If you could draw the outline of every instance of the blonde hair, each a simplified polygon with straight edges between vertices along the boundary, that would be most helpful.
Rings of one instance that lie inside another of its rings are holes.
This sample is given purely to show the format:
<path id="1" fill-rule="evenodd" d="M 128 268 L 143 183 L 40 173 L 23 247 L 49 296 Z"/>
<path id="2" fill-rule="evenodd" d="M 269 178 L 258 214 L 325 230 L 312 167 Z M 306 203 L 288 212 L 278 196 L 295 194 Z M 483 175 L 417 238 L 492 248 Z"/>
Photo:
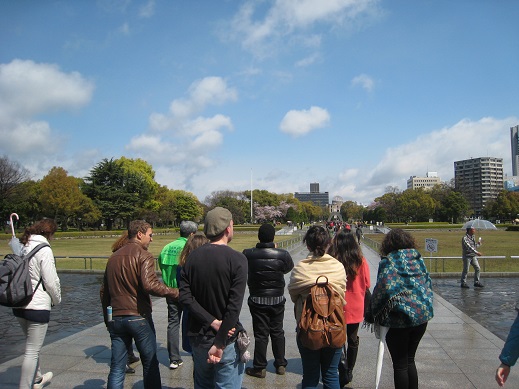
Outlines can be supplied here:
<path id="1" fill-rule="evenodd" d="M 180 255 L 179 262 L 179 266 L 183 267 L 185 264 L 190 253 L 197 248 L 205 244 L 210 242 L 206 236 L 202 234 L 194 234 L 189 237 Z"/>

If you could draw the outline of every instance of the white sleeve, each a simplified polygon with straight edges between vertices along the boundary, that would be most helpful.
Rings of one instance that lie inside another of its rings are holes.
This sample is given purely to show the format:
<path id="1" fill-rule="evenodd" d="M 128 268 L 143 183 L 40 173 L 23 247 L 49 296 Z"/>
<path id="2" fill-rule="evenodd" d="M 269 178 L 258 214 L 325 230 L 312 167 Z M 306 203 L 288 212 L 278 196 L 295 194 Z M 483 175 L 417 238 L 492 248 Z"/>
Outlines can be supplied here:
<path id="1" fill-rule="evenodd" d="M 52 300 L 53 305 L 58 305 L 61 301 L 61 290 L 60 281 L 56 270 L 53 253 L 50 247 L 45 247 L 40 250 L 39 255 L 40 253 L 41 275 L 46 292 L 48 293 Z"/>

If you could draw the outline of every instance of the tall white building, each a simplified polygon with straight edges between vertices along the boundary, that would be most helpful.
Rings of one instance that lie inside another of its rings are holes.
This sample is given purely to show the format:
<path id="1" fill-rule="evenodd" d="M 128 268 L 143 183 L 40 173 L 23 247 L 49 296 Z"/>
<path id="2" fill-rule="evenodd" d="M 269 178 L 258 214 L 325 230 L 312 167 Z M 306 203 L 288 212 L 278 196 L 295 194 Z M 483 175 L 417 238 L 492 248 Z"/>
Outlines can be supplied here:
<path id="1" fill-rule="evenodd" d="M 411 176 L 407 181 L 407 189 L 416 189 L 422 187 L 426 189 L 430 189 L 436 185 L 441 183 L 441 179 L 438 177 L 437 172 L 427 172 L 426 177 Z"/>
<path id="2" fill-rule="evenodd" d="M 503 190 L 503 158 L 483 157 L 454 162 L 455 187 L 466 197 L 476 216 L 481 216 L 483 209 L 488 201 L 497 198 L 498 193 Z"/>

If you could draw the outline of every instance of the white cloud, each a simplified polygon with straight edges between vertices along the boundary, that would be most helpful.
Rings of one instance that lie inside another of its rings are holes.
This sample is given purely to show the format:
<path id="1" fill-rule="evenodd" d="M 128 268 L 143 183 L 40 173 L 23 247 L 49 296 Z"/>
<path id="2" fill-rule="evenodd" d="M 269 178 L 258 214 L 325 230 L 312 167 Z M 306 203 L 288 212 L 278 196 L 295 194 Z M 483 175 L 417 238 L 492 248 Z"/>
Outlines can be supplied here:
<path id="1" fill-rule="evenodd" d="M 0 64 L 0 120 L 4 121 L 8 118 L 28 118 L 34 115 L 54 111 L 73 108 L 78 108 L 90 102 L 95 85 L 81 76 L 78 72 L 65 73 L 61 71 L 57 65 L 44 63 L 36 63 L 32 61 L 16 59 L 7 64 Z"/>
<path id="2" fill-rule="evenodd" d="M 48 123 L 34 118 L 38 115 L 79 108 L 89 103 L 92 97 L 95 85 L 76 72 L 64 73 L 55 64 L 38 63 L 28 60 L 16 59 L 6 64 L 0 64 L 0 139 L 0 153 L 15 152 L 22 157 L 29 155 L 39 161 L 53 156 L 65 140 L 62 135 L 55 133 Z M 38 149 L 38 153 L 33 152 Z"/>
<path id="3" fill-rule="evenodd" d="M 443 128 L 421 136 L 409 142 L 396 147 L 388 148 L 381 160 L 375 168 L 367 181 L 368 186 L 386 186 L 405 181 L 412 175 L 424 175 L 429 171 L 436 171 L 442 180 L 446 181 L 454 177 L 454 161 L 487 156 L 503 158 L 504 172 L 511 170 L 510 136 L 509 129 L 519 119 L 515 118 L 499 119 L 489 117 L 474 121 L 466 119 L 460 121 L 451 127 Z M 406 189 L 400 185 L 400 189 Z"/>
<path id="4" fill-rule="evenodd" d="M 226 81 L 219 77 L 208 77 L 195 81 L 190 87 L 188 93 L 188 98 L 184 99 L 175 99 L 170 105 L 170 113 L 169 118 L 159 114 L 152 114 L 150 125 L 152 129 L 163 130 L 178 123 L 178 120 L 183 120 L 203 110 L 209 105 L 221 105 L 228 102 L 232 102 L 237 100 L 237 92 L 235 88 L 228 87 Z"/>
<path id="5" fill-rule="evenodd" d="M 320 55 L 317 53 L 315 53 L 311 55 L 296 62 L 296 67 L 304 67 L 309 66 L 320 60 Z"/>
<path id="6" fill-rule="evenodd" d="M 266 9 L 262 8 L 266 3 L 261 2 L 247 1 L 239 10 L 233 18 L 231 26 L 232 34 L 242 42 L 243 47 L 259 55 L 268 55 L 269 47 L 273 48 L 279 39 L 285 39 L 287 35 L 307 33 L 309 29 L 317 25 L 327 24 L 331 26 L 346 26 L 362 15 L 374 12 L 379 1 L 375 0 L 280 0 L 272 3 L 271 7 Z"/>
<path id="7" fill-rule="evenodd" d="M 118 31 L 122 34 L 127 36 L 130 35 L 130 29 L 129 24 L 130 23 L 126 22 L 124 24 L 119 27 Z"/>
<path id="8" fill-rule="evenodd" d="M 291 110 L 285 115 L 280 124 L 280 130 L 295 137 L 305 135 L 314 130 L 325 127 L 330 122 L 330 116 L 326 109 L 314 106 L 313 106 L 308 110 Z"/>
<path id="9" fill-rule="evenodd" d="M 370 92 L 374 89 L 375 83 L 375 81 L 369 76 L 365 74 L 360 74 L 352 79 L 351 84 L 353 86 L 360 86 L 367 91 Z"/>
<path id="10" fill-rule="evenodd" d="M 224 131 L 234 131 L 232 121 L 228 116 L 217 114 L 210 117 L 196 116 L 210 106 L 218 106 L 237 100 L 237 93 L 236 89 L 229 87 L 224 79 L 217 77 L 206 77 L 192 83 L 187 92 L 187 97 L 173 100 L 167 113 L 152 113 L 149 118 L 149 133 L 142 134 L 134 137 L 126 147 L 153 165 L 155 169 L 165 175 L 169 172 L 181 171 L 183 178 L 181 182 L 183 187 L 192 189 L 192 180 L 215 163 L 211 156 L 224 142 Z M 177 182 L 169 178 L 166 182 Z"/>
<path id="11" fill-rule="evenodd" d="M 150 0 L 140 8 L 139 12 L 139 16 L 142 18 L 149 18 L 153 16 L 155 12 L 155 2 L 154 0 Z"/>

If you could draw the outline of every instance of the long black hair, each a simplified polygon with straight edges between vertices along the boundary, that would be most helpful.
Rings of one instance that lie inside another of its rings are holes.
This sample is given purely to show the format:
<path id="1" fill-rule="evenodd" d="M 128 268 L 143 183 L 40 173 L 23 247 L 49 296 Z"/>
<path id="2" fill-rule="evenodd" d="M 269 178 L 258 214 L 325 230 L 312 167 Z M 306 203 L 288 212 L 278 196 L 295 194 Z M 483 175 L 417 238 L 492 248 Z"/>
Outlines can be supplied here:
<path id="1" fill-rule="evenodd" d="M 342 263 L 345 269 L 349 281 L 355 279 L 358 270 L 362 264 L 363 254 L 361 249 L 356 239 L 352 233 L 346 232 L 341 230 L 340 232 L 336 234 L 329 249 L 328 253 Z"/>

